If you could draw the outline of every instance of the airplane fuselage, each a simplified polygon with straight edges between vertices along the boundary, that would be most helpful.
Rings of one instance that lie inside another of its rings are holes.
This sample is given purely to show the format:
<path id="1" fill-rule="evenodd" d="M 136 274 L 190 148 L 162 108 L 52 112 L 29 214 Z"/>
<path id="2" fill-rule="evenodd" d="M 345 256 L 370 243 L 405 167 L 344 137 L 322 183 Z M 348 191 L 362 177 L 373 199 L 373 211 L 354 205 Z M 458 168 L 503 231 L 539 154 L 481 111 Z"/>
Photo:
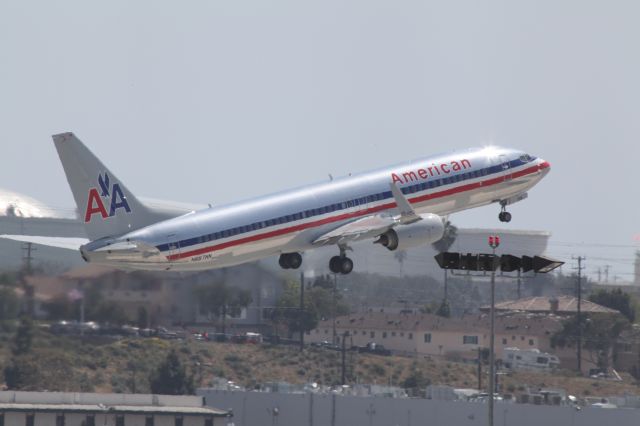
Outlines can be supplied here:
<path id="1" fill-rule="evenodd" d="M 398 209 L 390 187 L 390 182 L 398 186 L 417 213 L 444 215 L 516 197 L 533 187 L 549 170 L 549 163 L 520 151 L 495 147 L 486 147 L 426 158 L 249 200 L 205 209 L 147 226 L 118 237 L 111 237 L 94 241 L 82 247 L 82 255 L 89 261 L 130 269 L 190 271 L 229 266 L 283 253 L 303 252 L 317 246 L 314 242 L 318 237 L 358 218 L 378 214 L 392 214 Z M 149 250 L 129 250 L 127 244 L 132 241 L 144 244 Z"/>

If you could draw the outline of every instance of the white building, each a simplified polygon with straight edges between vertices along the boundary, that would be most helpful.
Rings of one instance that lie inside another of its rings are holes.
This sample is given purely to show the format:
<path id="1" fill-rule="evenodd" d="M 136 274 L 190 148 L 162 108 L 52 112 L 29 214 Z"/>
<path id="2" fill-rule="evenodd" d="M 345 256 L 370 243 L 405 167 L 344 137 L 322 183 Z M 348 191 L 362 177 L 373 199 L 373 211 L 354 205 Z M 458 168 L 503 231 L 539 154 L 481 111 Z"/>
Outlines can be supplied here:
<path id="1" fill-rule="evenodd" d="M 7 426 L 176 426 L 222 426 L 230 423 L 231 412 L 205 406 L 204 398 L 200 396 L 179 396 L 136 394 L 110 394 L 5 391 L 0 393 L 0 425 Z"/>

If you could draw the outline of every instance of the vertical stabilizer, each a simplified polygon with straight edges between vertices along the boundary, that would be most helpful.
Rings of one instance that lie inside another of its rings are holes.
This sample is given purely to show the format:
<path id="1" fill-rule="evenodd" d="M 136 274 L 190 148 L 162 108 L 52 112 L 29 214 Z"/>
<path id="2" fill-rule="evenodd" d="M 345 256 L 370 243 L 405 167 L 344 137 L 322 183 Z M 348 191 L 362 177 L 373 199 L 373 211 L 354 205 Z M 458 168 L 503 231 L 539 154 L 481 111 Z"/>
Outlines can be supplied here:
<path id="1" fill-rule="evenodd" d="M 72 133 L 64 133 L 52 136 L 78 209 L 79 219 L 84 222 L 87 235 L 91 240 L 109 236 L 117 236 L 168 218 L 156 213 L 141 203 L 117 177 Z"/>

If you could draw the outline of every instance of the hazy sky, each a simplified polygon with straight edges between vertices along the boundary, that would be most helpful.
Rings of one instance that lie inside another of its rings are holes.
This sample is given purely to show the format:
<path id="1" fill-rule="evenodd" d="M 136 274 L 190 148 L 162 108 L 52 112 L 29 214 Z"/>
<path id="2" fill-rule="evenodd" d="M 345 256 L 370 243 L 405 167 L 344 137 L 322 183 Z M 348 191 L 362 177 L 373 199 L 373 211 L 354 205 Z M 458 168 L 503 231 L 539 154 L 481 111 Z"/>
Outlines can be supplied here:
<path id="1" fill-rule="evenodd" d="M 2 131 L 0 187 L 28 194 L 55 207 L 70 208 L 74 203 L 49 135 L 73 130 L 135 193 L 149 197 L 206 203 L 222 203 L 325 179 L 328 173 L 342 175 L 445 151 L 493 143 L 522 149 L 550 161 L 553 170 L 530 194 L 529 199 L 510 208 L 515 218 L 508 226 L 498 223 L 496 205 L 451 216 L 458 226 L 549 230 L 554 235 L 548 252 L 569 261 L 572 254 L 586 254 L 589 273 L 609 263 L 620 279 L 629 280 L 638 235 L 640 124 L 640 1 L 372 1 L 135 1 L 4 1 L 0 2 L 0 127 Z"/>

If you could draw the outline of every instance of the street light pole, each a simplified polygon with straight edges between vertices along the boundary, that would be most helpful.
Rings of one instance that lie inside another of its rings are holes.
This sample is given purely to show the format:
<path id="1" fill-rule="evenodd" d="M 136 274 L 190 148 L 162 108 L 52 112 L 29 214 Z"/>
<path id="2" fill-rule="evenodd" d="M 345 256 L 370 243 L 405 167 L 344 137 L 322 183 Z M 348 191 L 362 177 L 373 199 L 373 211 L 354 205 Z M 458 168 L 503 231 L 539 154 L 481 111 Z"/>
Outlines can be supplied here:
<path id="1" fill-rule="evenodd" d="M 334 273 L 334 281 L 332 297 L 332 311 L 333 331 L 333 335 L 332 344 L 337 345 L 335 344 L 339 344 L 339 342 L 337 338 L 336 323 L 336 302 L 337 280 L 337 273 Z"/>
<path id="2" fill-rule="evenodd" d="M 304 332 L 303 328 L 304 308 L 304 274 L 302 271 L 300 274 L 300 309 L 299 313 L 300 335 L 300 351 L 302 352 L 304 349 Z"/>
<path id="3" fill-rule="evenodd" d="M 494 412 L 495 371 L 495 267 L 492 267 L 491 276 L 491 290 L 490 301 L 491 305 L 490 310 L 490 341 L 489 372 L 489 414 L 488 425 L 493 426 Z M 489 236 L 489 244 L 492 249 L 492 253 L 495 257 L 495 249 L 499 246 L 500 242 L 499 236 Z"/>

